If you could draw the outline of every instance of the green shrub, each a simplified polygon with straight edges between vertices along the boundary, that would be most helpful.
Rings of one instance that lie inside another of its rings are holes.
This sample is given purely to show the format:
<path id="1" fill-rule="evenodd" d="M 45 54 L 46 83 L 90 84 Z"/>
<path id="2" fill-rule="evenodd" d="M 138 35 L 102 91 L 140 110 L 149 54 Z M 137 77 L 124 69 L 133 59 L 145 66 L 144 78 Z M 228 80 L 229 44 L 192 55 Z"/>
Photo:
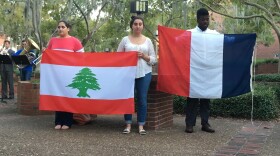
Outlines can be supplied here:
<path id="1" fill-rule="evenodd" d="M 20 75 L 20 71 L 16 68 L 14 71 L 14 72 L 18 77 Z"/>
<path id="2" fill-rule="evenodd" d="M 279 103 L 280 99 L 280 86 L 276 83 L 261 83 L 256 83 L 254 86 L 253 99 L 252 98 L 252 93 L 249 93 L 235 97 L 222 99 L 217 99 L 211 100 L 211 108 L 210 115 L 213 116 L 229 117 L 240 118 L 244 118 L 251 119 L 252 101 L 253 100 L 253 119 L 266 120 L 274 119 L 280 117 L 280 107 Z M 184 108 L 187 103 L 185 97 L 175 96 L 173 102 L 174 114 L 185 114 Z"/>
<path id="3" fill-rule="evenodd" d="M 261 64 L 274 63 L 278 63 L 279 59 L 258 59 L 254 62 L 254 66 L 257 66 Z"/>
<path id="4" fill-rule="evenodd" d="M 258 84 L 257 84 L 255 88 L 253 99 L 253 117 L 254 119 L 265 120 L 274 119 L 278 117 L 279 117 L 279 106 L 277 92 L 279 92 L 279 88 L 268 86 L 270 85 Z M 234 118 L 248 118 L 248 120 L 251 116 L 252 102 L 252 93 L 248 93 L 243 95 L 235 97 L 223 99 L 218 99 L 212 100 L 211 105 L 211 116 L 236 117 Z"/>
<path id="5" fill-rule="evenodd" d="M 280 74 L 258 74 L 260 75 L 255 75 L 254 79 L 255 81 L 268 82 L 280 82 Z"/>
<path id="6" fill-rule="evenodd" d="M 173 112 L 176 114 L 185 114 L 185 105 L 187 104 L 186 99 L 185 97 L 178 96 L 174 96 L 173 103 Z"/>
<path id="7" fill-rule="evenodd" d="M 274 90 L 274 95 L 276 96 L 279 107 L 280 107 L 280 82 L 257 82 L 256 85 L 260 87 L 263 87 L 263 89 L 269 88 Z"/>

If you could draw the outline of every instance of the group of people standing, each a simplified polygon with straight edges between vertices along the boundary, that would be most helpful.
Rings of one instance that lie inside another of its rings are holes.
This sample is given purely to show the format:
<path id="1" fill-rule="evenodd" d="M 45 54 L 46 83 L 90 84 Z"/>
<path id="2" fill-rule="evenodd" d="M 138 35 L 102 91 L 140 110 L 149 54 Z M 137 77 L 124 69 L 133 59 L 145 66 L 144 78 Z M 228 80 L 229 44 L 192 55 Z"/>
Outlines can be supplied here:
<path id="1" fill-rule="evenodd" d="M 141 135 L 145 135 L 144 125 L 146 120 L 147 108 L 147 95 L 152 76 L 152 65 L 156 63 L 157 61 L 153 44 L 151 40 L 142 34 L 142 30 L 144 29 L 144 21 L 142 17 L 137 16 L 133 16 L 130 23 L 130 27 L 132 30 L 131 34 L 123 38 L 117 49 L 118 52 L 133 51 L 138 51 L 138 55 L 137 72 L 135 78 L 135 86 L 137 101 L 138 111 L 137 116 L 138 118 L 139 132 Z M 58 50 L 68 52 L 84 52 L 84 49 L 81 43 L 78 39 L 68 34 L 71 28 L 70 24 L 63 20 L 58 22 L 57 31 L 58 29 L 58 36 L 51 39 L 46 49 L 54 50 Z M 71 128 L 73 121 L 73 113 L 69 112 L 65 112 L 57 111 L 55 114 L 55 129 L 61 129 L 65 130 Z M 123 133 L 127 134 L 130 133 L 132 121 L 132 114 L 125 114 L 124 116 L 126 124 L 126 128 L 124 129 Z"/>
<path id="2" fill-rule="evenodd" d="M 130 23 L 131 33 L 127 36 L 123 37 L 118 47 L 117 52 L 136 51 L 138 52 L 138 57 L 137 70 L 135 78 L 135 87 L 137 102 L 137 114 L 138 130 L 139 134 L 144 135 L 146 134 L 144 127 L 146 121 L 147 107 L 147 97 L 148 91 L 152 76 L 152 65 L 157 64 L 157 58 L 155 53 L 154 46 L 150 38 L 143 35 L 142 32 L 145 26 L 143 18 L 140 16 L 132 16 Z M 216 132 L 211 127 L 208 121 L 209 116 L 210 104 L 210 100 L 208 99 L 187 98 L 186 115 L 186 127 L 185 132 L 192 133 L 196 122 L 197 108 L 200 105 L 200 111 L 202 130 L 203 131 L 211 133 Z M 69 32 L 71 27 L 69 23 L 63 20 L 58 22 L 57 31 L 58 29 L 58 37 L 52 37 L 46 49 L 58 50 L 68 52 L 85 52 L 81 43 L 78 39 L 74 37 L 69 35 Z M 189 31 L 200 33 L 219 33 L 215 31 L 208 29 L 210 19 L 209 18 L 209 12 L 204 8 L 202 8 L 197 11 L 197 27 Z M 55 129 L 63 129 L 65 130 L 71 128 L 73 121 L 73 113 L 67 112 L 55 112 Z M 125 123 L 126 125 L 122 133 L 125 134 L 130 134 L 132 126 L 132 114 L 125 114 L 124 117 Z"/>
<path id="3" fill-rule="evenodd" d="M 12 56 L 18 56 L 24 50 L 27 45 L 27 41 L 26 40 L 22 40 L 21 45 L 21 49 L 19 49 L 16 53 L 15 51 L 11 49 L 10 44 L 11 44 L 9 40 L 5 40 L 4 42 L 4 46 L 0 51 L 0 55 L 5 55 L 9 56 L 10 63 L 4 62 L 5 61 L 0 62 L 0 69 L 2 89 L 1 90 L 1 98 L 4 99 L 14 99 L 14 76 L 13 78 L 14 72 L 14 64 L 12 61 Z M 19 68 L 20 78 L 21 81 L 30 81 L 31 79 L 33 68 L 33 64 L 30 64 L 23 67 L 24 68 Z M 31 51 L 29 52 L 33 52 L 33 53 L 35 52 Z"/>
<path id="4" fill-rule="evenodd" d="M 147 107 L 147 95 L 152 76 L 152 65 L 157 64 L 157 58 L 155 53 L 154 46 L 150 38 L 143 35 L 142 32 L 145 26 L 143 18 L 140 16 L 132 16 L 130 23 L 131 33 L 127 36 L 123 37 L 118 47 L 117 52 L 138 51 L 138 57 L 137 70 L 135 78 L 135 87 L 137 102 L 137 112 L 138 130 L 139 134 L 144 135 L 146 134 L 144 127 L 146 121 Z M 210 100 L 208 99 L 187 98 L 186 115 L 186 127 L 185 132 L 192 133 L 196 122 L 197 108 L 200 105 L 200 111 L 202 130 L 211 133 L 216 132 L 211 127 L 208 121 L 210 106 Z M 66 52 L 84 52 L 83 46 L 79 40 L 69 34 L 71 26 L 67 21 L 62 20 L 58 22 L 57 28 L 58 36 L 56 37 L 52 37 L 49 42 L 46 49 L 63 51 Z M 2 89 L 2 98 L 8 98 L 7 93 L 7 83 L 9 86 L 9 98 L 14 98 L 13 79 L 13 64 L 5 65 L 7 64 L 1 64 L 0 71 L 1 71 Z M 219 33 L 215 31 L 208 29 L 209 21 L 209 15 L 208 10 L 202 8 L 197 11 L 197 26 L 189 31 L 200 33 Z M 59 130 L 60 129 L 66 130 L 72 127 L 73 121 L 73 113 L 57 111 L 55 114 L 55 129 Z M 125 114 L 124 119 L 126 125 L 122 133 L 127 134 L 131 133 L 132 123 L 132 114 Z M 29 80 L 32 72 L 32 66 L 27 66 L 21 70 L 21 80 Z M 21 53 L 22 49 L 16 52 L 10 49 L 10 42 L 5 40 L 5 49 L 10 56 L 14 55 L 18 55 Z M 22 41 L 23 49 L 26 44 L 26 41 Z"/>

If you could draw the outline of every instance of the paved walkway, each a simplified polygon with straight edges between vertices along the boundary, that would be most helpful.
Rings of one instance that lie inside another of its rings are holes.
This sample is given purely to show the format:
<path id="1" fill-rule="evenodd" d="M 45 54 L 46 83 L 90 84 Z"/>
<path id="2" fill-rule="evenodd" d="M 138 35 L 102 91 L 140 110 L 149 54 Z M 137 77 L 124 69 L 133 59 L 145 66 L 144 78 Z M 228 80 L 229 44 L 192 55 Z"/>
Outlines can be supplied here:
<path id="1" fill-rule="evenodd" d="M 74 125 L 70 130 L 53 130 L 54 115 L 30 116 L 25 116 L 17 114 L 16 105 L 16 100 L 9 100 L 7 104 L 0 103 L 0 155 L 8 156 L 21 155 L 25 156 L 36 155 L 44 156 L 53 155 L 87 156 L 96 155 L 119 155 L 121 156 L 126 155 L 179 156 L 228 156 L 232 155 L 243 156 L 247 155 L 270 156 L 278 156 L 280 152 L 279 144 L 280 142 L 280 123 L 275 121 L 271 122 L 254 121 L 252 125 L 250 120 L 215 118 L 210 119 L 211 125 L 216 129 L 216 133 L 211 134 L 201 131 L 199 126 L 195 126 L 195 133 L 189 134 L 185 133 L 184 117 L 180 115 L 174 115 L 174 122 L 173 127 L 154 131 L 148 131 L 147 136 L 140 136 L 137 132 L 137 125 L 133 125 L 133 129 L 131 133 L 127 135 L 122 134 L 123 124 L 123 119 L 122 115 L 100 115 L 90 124 L 83 126 Z M 200 119 L 196 123 L 199 125 Z"/>

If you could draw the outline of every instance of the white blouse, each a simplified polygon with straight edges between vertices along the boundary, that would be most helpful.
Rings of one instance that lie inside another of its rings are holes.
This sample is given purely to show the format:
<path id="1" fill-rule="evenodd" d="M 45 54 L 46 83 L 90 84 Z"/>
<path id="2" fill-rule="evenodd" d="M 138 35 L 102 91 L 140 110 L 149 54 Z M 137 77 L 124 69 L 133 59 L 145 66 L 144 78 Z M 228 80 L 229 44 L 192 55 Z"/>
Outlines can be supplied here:
<path id="1" fill-rule="evenodd" d="M 142 44 L 137 44 L 131 43 L 131 42 L 128 37 L 129 36 L 125 36 L 121 41 L 118 47 L 117 52 L 121 52 L 136 51 L 141 52 L 149 56 L 151 61 L 147 62 L 142 58 L 138 58 L 137 69 L 136 74 L 136 78 L 144 77 L 146 74 L 152 72 L 152 65 L 156 64 L 157 62 L 157 60 L 155 52 L 154 47 L 151 40 L 150 39 L 146 37 L 146 39 L 144 43 Z"/>

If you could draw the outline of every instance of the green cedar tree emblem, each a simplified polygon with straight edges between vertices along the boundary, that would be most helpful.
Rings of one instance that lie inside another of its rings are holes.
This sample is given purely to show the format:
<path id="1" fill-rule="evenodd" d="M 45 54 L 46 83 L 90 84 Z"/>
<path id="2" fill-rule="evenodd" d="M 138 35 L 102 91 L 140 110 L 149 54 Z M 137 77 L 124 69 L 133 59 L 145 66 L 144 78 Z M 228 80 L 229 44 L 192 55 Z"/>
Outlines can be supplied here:
<path id="1" fill-rule="evenodd" d="M 83 68 L 83 69 L 79 71 L 80 72 L 76 74 L 75 73 L 76 77 L 74 77 L 72 83 L 66 86 L 67 87 L 72 87 L 74 89 L 78 89 L 79 91 L 80 92 L 76 95 L 79 97 L 91 97 L 87 94 L 87 90 L 90 89 L 94 90 L 98 90 L 102 89 L 100 88 L 96 78 L 95 77 L 96 75 L 88 68 Z"/>

